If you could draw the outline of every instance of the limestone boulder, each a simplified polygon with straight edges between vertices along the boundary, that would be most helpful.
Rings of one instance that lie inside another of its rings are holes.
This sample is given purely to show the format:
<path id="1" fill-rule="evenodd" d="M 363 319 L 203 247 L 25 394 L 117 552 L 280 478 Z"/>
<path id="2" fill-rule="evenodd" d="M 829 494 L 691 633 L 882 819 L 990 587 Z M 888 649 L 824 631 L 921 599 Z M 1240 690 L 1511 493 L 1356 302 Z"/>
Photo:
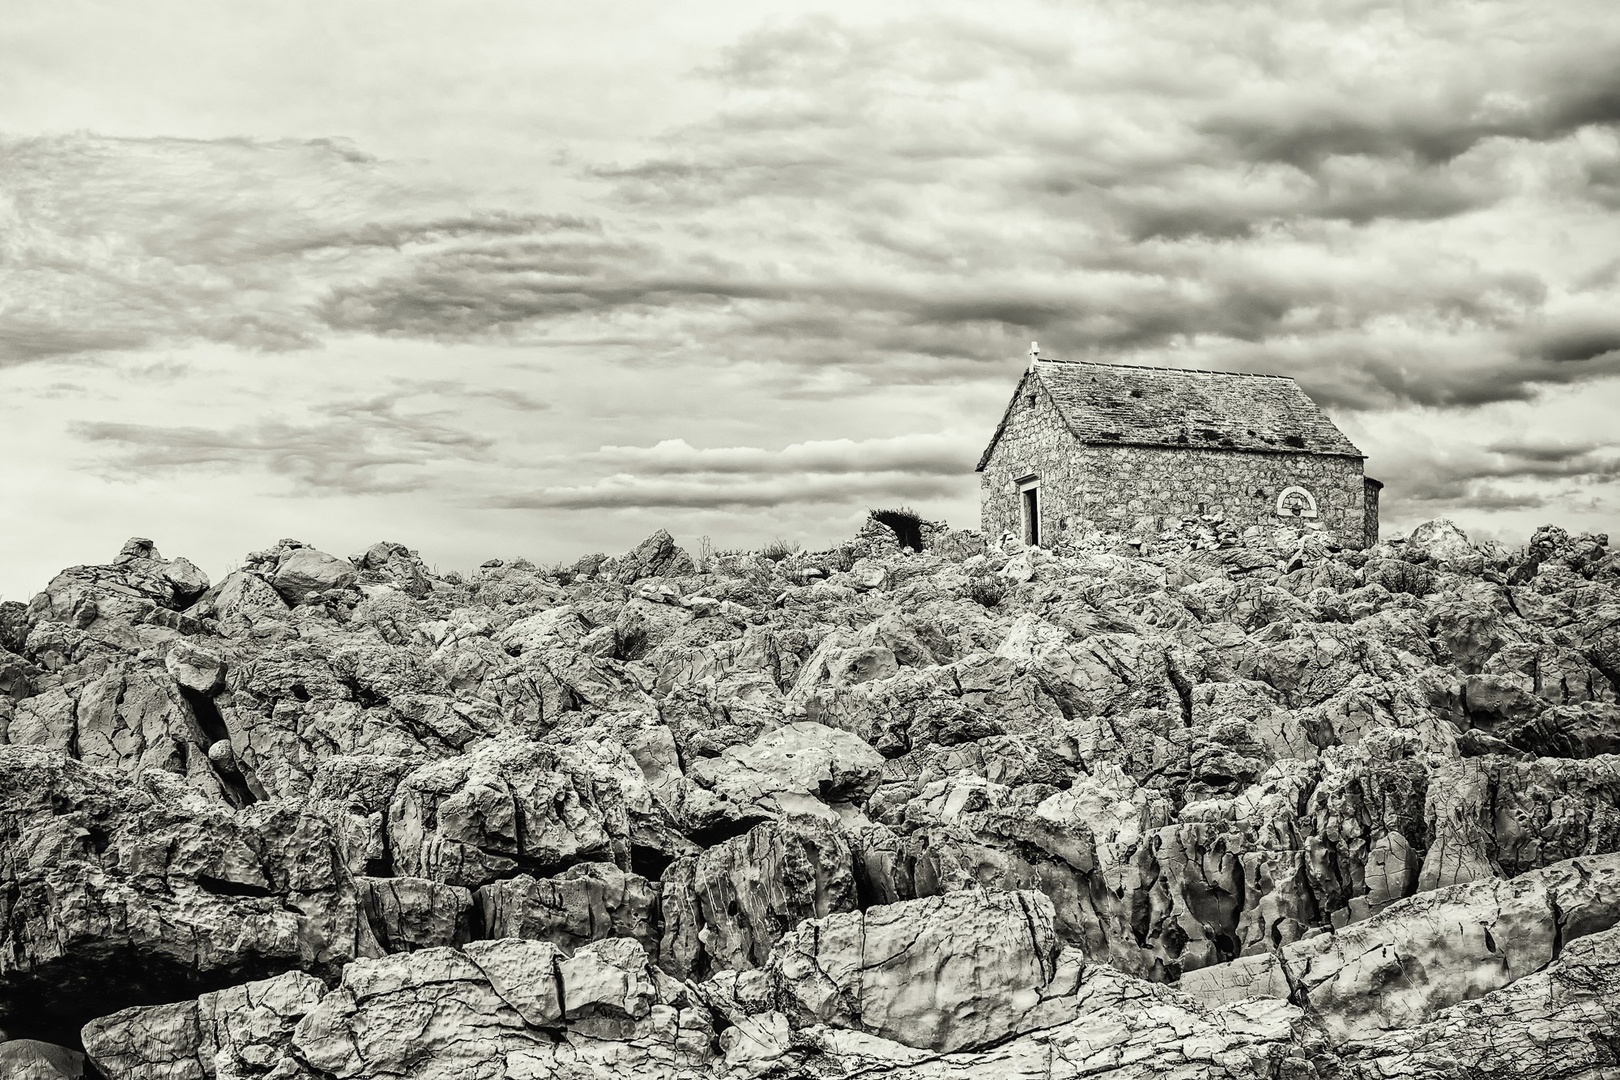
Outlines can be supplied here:
<path id="1" fill-rule="evenodd" d="M 82 1053 L 58 1045 L 31 1039 L 0 1041 L 0 1075 L 9 1080 L 81 1080 L 85 1075 L 85 1057 Z"/>
<path id="2" fill-rule="evenodd" d="M 1442 519 L 1423 523 L 1414 528 L 1407 538 L 1406 547 L 1409 557 L 1427 561 L 1442 568 L 1456 572 L 1478 574 L 1484 569 L 1483 557 L 1469 541 L 1465 532 L 1453 522 Z"/>
<path id="3" fill-rule="evenodd" d="M 389 953 L 414 951 L 425 948 L 462 944 L 471 939 L 470 913 L 475 903 L 468 889 L 419 878 L 401 877 L 380 878 L 357 876 L 354 880 L 359 901 L 370 931 L 380 951 Z"/>
<path id="4" fill-rule="evenodd" d="M 369 945 L 340 835 L 347 819 L 315 806 L 264 802 L 238 810 L 202 795 L 164 771 L 152 771 L 136 777 L 83 765 L 49 750 L 0 746 L 0 1013 L 19 1029 L 56 1042 L 70 1042 L 91 1009 L 174 1000 L 219 982 L 295 969 L 330 975 Z"/>
<path id="5" fill-rule="evenodd" d="M 630 1076 L 667 1080 L 704 1074 L 713 1056 L 713 1027 L 706 1009 L 689 998 L 683 988 L 657 976 L 639 945 L 624 938 L 598 942 L 568 956 L 550 942 L 511 939 L 471 942 L 462 949 L 438 948 L 349 965 L 340 984 L 300 1021 L 292 1035 L 292 1059 L 336 1080 L 408 1075 L 419 1080 L 464 1080 L 469 1076 L 612 1078 Z"/>
<path id="6" fill-rule="evenodd" d="M 290 973 L 205 994 L 193 1001 L 131 1008 L 92 1021 L 83 1027 L 82 1038 L 88 1058 L 107 1080 L 230 1080 L 269 1073 L 281 1080 L 303 1080 L 310 1075 L 286 1056 L 295 1027 L 324 997 L 327 988 L 320 980 L 302 973 Z"/>
<path id="7" fill-rule="evenodd" d="M 287 621 L 291 615 L 288 604 L 263 573 L 237 570 L 231 572 L 187 609 L 186 614 L 200 622 L 209 621 L 226 637 L 239 640 L 276 641 L 293 635 Z"/>
<path id="8" fill-rule="evenodd" d="M 14 653 L 21 653 L 29 632 L 28 605 L 18 601 L 0 601 L 0 649 Z"/>
<path id="9" fill-rule="evenodd" d="M 553 873 L 581 861 L 628 857 L 629 822 L 621 788 L 584 770 L 575 770 L 553 749 L 518 740 L 488 740 L 462 756 L 424 765 L 405 777 L 394 794 L 388 814 L 388 832 L 398 872 L 472 889 L 521 872 Z"/>
<path id="10" fill-rule="evenodd" d="M 484 885 L 477 894 L 484 931 L 491 938 L 521 938 L 552 942 L 571 952 L 587 944 L 608 937 L 632 938 L 642 942 L 650 954 L 656 954 L 658 938 L 654 931 L 657 918 L 658 886 L 637 874 L 625 871 L 608 862 L 581 862 L 552 877 L 538 879 L 526 874 Z"/>
<path id="11" fill-rule="evenodd" d="M 433 593 L 433 584 L 430 574 L 418 555 L 402 544 L 383 541 L 372 545 L 362 554 L 349 560 L 360 570 L 356 581 L 362 591 L 369 595 L 376 591 L 386 594 L 395 591 L 412 598 L 421 599 Z"/>
<path id="12" fill-rule="evenodd" d="M 804 920 L 852 910 L 858 905 L 852 851 L 838 826 L 812 817 L 762 823 L 745 834 L 706 849 L 697 859 L 692 883 L 701 925 L 699 936 L 712 963 L 719 968 L 757 968 L 765 966 L 775 945 L 785 933 Z"/>
<path id="13" fill-rule="evenodd" d="M 1042 1080 L 1057 1076 L 1098 1077 L 1108 1080 L 1153 1080 L 1162 1076 L 1186 1080 L 1265 1080 L 1282 1077 L 1316 1080 L 1333 1064 L 1319 1035 L 1298 1008 L 1278 1000 L 1249 1000 L 1211 1007 L 1162 986 L 1098 966 L 1086 968 L 1073 992 L 1043 1001 L 1030 1020 L 1031 1030 L 986 1048 L 948 1052 L 920 1049 L 868 1033 L 822 1025 L 794 1029 L 785 1013 L 775 1012 L 743 1018 L 721 1036 L 736 1076 L 812 1075 L 833 1065 L 841 1076 L 879 1075 L 891 1080 L 981 1080 L 988 1077 Z"/>
<path id="14" fill-rule="evenodd" d="M 46 691 L 19 702 L 9 728 L 12 745 L 48 748 L 94 766 L 109 768 L 136 776 L 152 769 L 178 775 L 200 791 L 222 799 L 233 797 L 232 778 L 221 773 L 208 759 L 208 748 L 223 732 L 206 730 L 173 679 L 162 669 L 129 663 L 110 664 L 100 675 Z"/>
<path id="15" fill-rule="evenodd" d="M 217 651 L 189 640 L 176 643 L 170 648 L 165 658 L 165 667 L 176 683 L 182 687 L 203 695 L 212 695 L 224 686 L 226 667 L 225 658 Z"/>
<path id="16" fill-rule="evenodd" d="M 330 590 L 346 588 L 354 583 L 357 573 L 353 564 L 348 561 L 308 547 L 299 547 L 286 554 L 270 581 L 276 592 L 290 605 L 302 604 Z"/>
<path id="17" fill-rule="evenodd" d="M 1073 991 L 1072 985 L 1057 986 L 1059 946 L 1054 932 L 1052 902 L 1037 892 L 965 892 L 832 915 L 809 921 L 784 936 L 773 952 L 768 969 L 781 1007 L 799 1026 L 818 1023 L 865 1032 L 908 1046 L 946 1052 L 990 1045 L 1024 1030 L 1036 1008 L 1057 989 Z M 1067 976 L 1077 982 L 1077 970 Z"/>
<path id="18" fill-rule="evenodd" d="M 1577 938 L 1606 930 L 1620 922 L 1620 854 L 1573 859 L 1511 879 L 1487 879 L 1416 895 L 1348 927 L 1291 944 L 1275 953 L 1249 956 L 1235 962 L 1187 973 L 1181 980 L 1182 989 L 1211 1002 L 1257 996 L 1304 998 L 1329 1033 L 1341 1041 L 1370 1038 L 1385 1030 L 1416 1027 L 1433 1019 L 1441 1010 L 1500 989 L 1544 968 Z"/>
<path id="19" fill-rule="evenodd" d="M 135 538 L 127 542 L 117 557 L 108 565 L 74 567 L 61 572 L 28 604 L 27 619 L 30 627 L 45 622 L 65 622 L 88 630 L 100 619 L 105 623 L 137 624 L 152 621 L 157 610 L 178 614 L 209 588 L 208 576 L 186 559 L 164 559 L 149 539 Z M 155 622 L 170 623 L 172 618 L 157 614 Z"/>
<path id="20" fill-rule="evenodd" d="M 717 757 L 701 759 L 691 764 L 685 775 L 729 806 L 764 817 L 783 812 L 824 810 L 829 804 L 862 802 L 876 788 L 883 757 L 856 735 L 812 721 L 797 721 L 765 733 L 750 744 L 729 747 Z"/>

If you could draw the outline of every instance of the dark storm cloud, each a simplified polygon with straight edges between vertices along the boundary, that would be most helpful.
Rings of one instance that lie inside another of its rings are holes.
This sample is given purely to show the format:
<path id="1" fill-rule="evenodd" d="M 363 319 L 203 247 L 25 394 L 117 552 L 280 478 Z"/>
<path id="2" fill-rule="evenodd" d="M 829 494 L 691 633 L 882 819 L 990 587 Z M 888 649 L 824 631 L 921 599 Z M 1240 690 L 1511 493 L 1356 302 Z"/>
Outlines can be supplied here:
<path id="1" fill-rule="evenodd" d="M 1493 106 L 1508 91 L 1492 72 L 1479 71 L 1471 85 L 1385 96 L 1364 102 L 1305 94 L 1274 110 L 1261 106 L 1244 109 L 1245 102 L 1203 120 L 1197 128 L 1229 144 L 1235 155 L 1249 161 L 1275 161 L 1312 169 L 1333 156 L 1409 158 L 1421 164 L 1445 163 L 1493 137 L 1552 142 L 1584 126 L 1620 122 L 1620 73 L 1612 63 L 1598 61 L 1602 38 L 1589 44 L 1590 55 L 1566 57 L 1578 70 L 1542 73 L 1515 103 Z M 1550 65 L 1567 61 L 1555 55 L 1539 58 Z"/>
<path id="2" fill-rule="evenodd" d="M 1455 340 L 1424 348 L 1379 348 L 1367 341 L 1321 347 L 1299 356 L 1276 360 L 1274 367 L 1297 378 L 1323 404 L 1368 410 L 1408 403 L 1435 407 L 1466 408 L 1498 402 L 1534 400 L 1544 388 L 1579 384 L 1620 375 L 1620 323 L 1603 317 L 1554 317 L 1532 331 L 1506 326 L 1500 334 L 1479 333 L 1490 324 L 1482 323 L 1473 334 L 1459 333 Z"/>
<path id="3" fill-rule="evenodd" d="M 371 494 L 416 490 L 429 481 L 420 470 L 435 461 L 479 459 L 488 455 L 493 441 L 449 424 L 441 414 L 401 414 L 397 397 L 384 395 L 368 399 L 334 403 L 317 410 L 328 418 L 304 424 L 268 419 L 225 430 L 193 426 L 162 426 L 132 423 L 93 422 L 73 424 L 73 433 L 85 441 L 117 447 L 105 466 L 118 474 L 133 476 L 196 469 L 214 471 L 263 470 L 294 482 L 296 494 Z"/>

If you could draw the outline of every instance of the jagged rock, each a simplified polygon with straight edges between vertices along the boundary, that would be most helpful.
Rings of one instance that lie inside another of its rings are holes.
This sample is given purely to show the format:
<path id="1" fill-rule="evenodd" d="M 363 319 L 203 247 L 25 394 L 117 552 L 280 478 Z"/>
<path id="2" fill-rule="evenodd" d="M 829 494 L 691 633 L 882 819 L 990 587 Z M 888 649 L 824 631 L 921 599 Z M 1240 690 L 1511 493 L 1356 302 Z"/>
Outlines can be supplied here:
<path id="1" fill-rule="evenodd" d="M 1037 892 L 984 893 L 969 892 L 878 907 L 809 921 L 785 935 L 772 955 L 769 969 L 782 1010 L 805 1023 L 819 1023 L 866 1032 L 910 1046 L 945 1052 L 989 1045 L 1026 1029 L 1030 1014 L 1046 998 L 1073 991 L 1079 972 L 1068 970 L 1069 985 L 1061 984 L 1051 902 Z"/>
<path id="2" fill-rule="evenodd" d="M 422 766 L 404 778 L 391 801 L 388 830 L 396 865 L 401 872 L 472 889 L 521 871 L 554 872 L 581 861 L 605 857 L 628 858 L 628 818 L 618 786 L 566 768 L 568 762 L 552 749 L 518 741 L 490 740 L 463 756 Z"/>
<path id="3" fill-rule="evenodd" d="M 694 567 L 690 556 L 675 544 L 667 530 L 659 529 L 630 552 L 617 561 L 615 579 L 622 584 L 630 584 L 653 576 L 673 576 L 692 572 Z"/>
<path id="4" fill-rule="evenodd" d="M 209 588 L 208 577 L 186 559 L 164 560 L 149 540 L 136 538 L 129 540 L 111 564 L 100 566 L 79 566 L 60 572 L 28 606 L 27 617 L 31 626 L 47 621 L 69 622 L 84 630 L 99 619 L 143 622 L 156 607 L 179 612 Z"/>
<path id="5" fill-rule="evenodd" d="M 211 695 L 223 686 L 226 666 L 224 658 L 214 651 L 189 641 L 176 643 L 169 651 L 165 659 L 165 666 L 170 675 L 180 686 L 204 695 Z"/>
<path id="6" fill-rule="evenodd" d="M 1447 763 L 1430 773 L 1426 813 L 1430 841 L 1417 887 L 1424 891 L 1485 877 L 1512 876 L 1573 857 L 1620 850 L 1620 759 L 1607 755 L 1587 760 L 1514 761 L 1500 757 L 1473 758 Z"/>
<path id="7" fill-rule="evenodd" d="M 355 877 L 356 890 L 371 932 L 381 951 L 389 953 L 413 951 L 424 948 L 463 944 L 472 937 L 469 916 L 474 902 L 472 894 L 466 889 L 418 878 L 400 877 L 381 878 Z"/>
<path id="8" fill-rule="evenodd" d="M 609 936 L 639 939 L 656 956 L 658 939 L 654 931 L 658 887 L 639 875 L 621 870 L 610 863 L 590 862 L 577 864 L 550 878 L 537 879 L 525 874 L 481 887 L 477 896 L 486 935 L 495 938 L 522 938 L 552 942 L 569 951 Z"/>
<path id="9" fill-rule="evenodd" d="M 339 856 L 341 823 L 309 808 L 264 802 L 235 812 L 222 801 L 211 800 L 161 770 L 136 777 L 85 766 L 46 749 L 0 746 L 0 927 L 0 1014 L 19 1030 L 64 1043 L 97 1010 L 172 998 L 232 979 L 297 968 L 330 975 L 367 946 L 350 872 Z"/>
<path id="10" fill-rule="evenodd" d="M 223 798 L 228 783 L 211 766 L 207 752 L 215 737 L 205 730 L 172 679 L 161 670 L 116 663 L 99 676 L 19 701 L 10 725 L 9 740 L 13 745 L 44 747 L 72 756 L 89 765 L 111 768 L 135 775 L 155 769 L 181 776 L 200 790 Z"/>
<path id="11" fill-rule="evenodd" d="M 340 984 L 300 1021 L 291 1039 L 296 1059 L 337 1080 L 407 1074 L 420 1080 L 462 1080 L 469 1076 L 534 1076 L 674 1078 L 696 1074 L 711 1058 L 712 1029 L 706 1009 L 690 1000 L 678 985 L 659 977 L 636 942 L 619 938 L 583 947 L 570 958 L 550 942 L 506 939 L 468 943 L 462 950 L 440 948 L 349 965 Z"/>
<path id="12" fill-rule="evenodd" d="M 0 650 L 18 653 L 22 651 L 29 632 L 28 613 L 28 605 L 17 601 L 0 601 Z"/>
<path id="13" fill-rule="evenodd" d="M 299 605 L 329 590 L 346 588 L 356 580 L 356 570 L 352 563 L 309 547 L 300 547 L 291 551 L 275 571 L 271 583 L 278 594 L 290 604 Z"/>
<path id="14" fill-rule="evenodd" d="M 1343 1047 L 1344 1074 L 1357 1080 L 1442 1077 L 1533 1077 L 1539 1080 L 1575 1080 L 1606 1075 L 1615 1069 L 1615 1032 L 1620 1030 L 1620 930 L 1612 929 L 1571 942 L 1545 967 L 1483 997 L 1444 1008 L 1424 1024 L 1355 1041 Z"/>
<path id="15" fill-rule="evenodd" d="M 1620 853 L 1570 860 L 1508 880 L 1489 879 L 1420 894 L 1392 905 L 1364 922 L 1288 945 L 1277 953 L 1256 955 L 1183 975 L 1181 988 L 1212 1002 L 1252 996 L 1288 997 L 1308 1002 L 1311 1011 L 1338 1040 L 1367 1039 L 1387 1029 L 1412 1027 L 1433 1019 L 1440 1010 L 1499 989 L 1547 966 L 1571 940 L 1608 929 L 1620 921 Z"/>
<path id="16" fill-rule="evenodd" d="M 201 1080 L 212 1077 L 228 1080 L 269 1072 L 279 1080 L 302 1080 L 309 1075 L 285 1057 L 295 1027 L 317 1004 L 327 989 L 319 979 L 294 971 L 279 976 L 202 995 L 194 1001 L 132 1008 L 92 1021 L 83 1028 L 82 1037 L 88 1057 L 108 1080 Z"/>
<path id="17" fill-rule="evenodd" d="M 800 818 L 760 824 L 745 834 L 709 848 L 697 858 L 692 884 L 701 920 L 700 938 L 705 951 L 718 968 L 763 968 L 781 935 L 805 919 L 855 909 L 857 902 L 852 851 L 836 826 L 817 819 Z"/>
<path id="18" fill-rule="evenodd" d="M 82 1053 L 57 1045 L 30 1039 L 0 1041 L 0 1076 L 10 1080 L 79 1080 L 85 1075 L 85 1057 Z"/>
<path id="19" fill-rule="evenodd" d="M 185 999 L 217 986 L 298 971 L 333 980 L 386 953 L 389 986 L 335 1019 L 336 1043 L 375 1038 L 392 1068 L 429 1074 L 798 1076 L 1169 1075 L 1337 1080 L 1438 1071 L 1442 1053 L 1513 1075 L 1540 1025 L 1591 1061 L 1620 1030 L 1597 996 L 1596 960 L 1560 967 L 1613 918 L 1603 864 L 1620 845 L 1620 561 L 1604 538 L 1540 529 L 1524 550 L 1470 542 L 1446 522 L 1365 552 L 1336 550 L 1318 534 L 1193 520 L 1137 522 L 1129 536 L 1075 527 L 1076 541 L 1048 550 L 925 533 L 918 553 L 877 532 L 827 552 L 706 555 L 698 568 L 659 534 L 628 555 L 543 571 L 520 559 L 490 562 L 469 580 L 434 572 L 402 544 L 380 543 L 345 563 L 288 540 L 252 554 L 218 585 L 138 541 L 109 565 L 63 571 L 29 608 L 0 604 L 0 901 L 0 1029 L 68 1045 L 88 1013 Z M 980 914 L 921 919 L 922 950 L 884 961 L 840 998 L 779 974 L 789 954 L 842 963 L 837 935 L 917 904 Z M 1039 948 L 994 930 L 984 957 L 967 952 L 987 909 L 1011 896 L 1041 897 Z M 1310 957 L 1293 988 L 1306 1013 L 1278 997 L 1205 1002 L 1146 980 L 1285 993 L 1271 957 Z M 228 1080 L 315 1080 L 289 1043 L 218 1065 Z M 507 950 L 519 989 L 429 971 L 488 948 Z M 213 1067 L 213 1056 L 184 1048 L 132 1061 L 136 1076 Z M 1377 959 L 1393 940 L 1414 965 L 1398 994 L 1376 991 Z M 534 996 L 560 987 L 557 1009 L 595 1000 L 595 1015 L 552 1016 Z M 385 1037 L 369 1028 L 435 1010 L 438 1019 Z M 722 1067 L 704 1008 L 725 1014 Z M 309 563 L 331 575 L 279 593 Z"/>

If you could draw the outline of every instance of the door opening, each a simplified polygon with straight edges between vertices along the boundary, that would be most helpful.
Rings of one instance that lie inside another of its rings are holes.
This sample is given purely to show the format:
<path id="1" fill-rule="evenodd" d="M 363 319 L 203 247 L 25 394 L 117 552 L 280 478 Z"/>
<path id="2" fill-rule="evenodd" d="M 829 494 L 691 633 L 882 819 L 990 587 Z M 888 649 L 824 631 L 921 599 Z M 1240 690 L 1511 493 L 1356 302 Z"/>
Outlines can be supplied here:
<path id="1" fill-rule="evenodd" d="M 1032 480 L 1020 484 L 1020 493 L 1023 540 L 1026 545 L 1037 546 L 1041 543 L 1039 492 L 1038 481 Z"/>

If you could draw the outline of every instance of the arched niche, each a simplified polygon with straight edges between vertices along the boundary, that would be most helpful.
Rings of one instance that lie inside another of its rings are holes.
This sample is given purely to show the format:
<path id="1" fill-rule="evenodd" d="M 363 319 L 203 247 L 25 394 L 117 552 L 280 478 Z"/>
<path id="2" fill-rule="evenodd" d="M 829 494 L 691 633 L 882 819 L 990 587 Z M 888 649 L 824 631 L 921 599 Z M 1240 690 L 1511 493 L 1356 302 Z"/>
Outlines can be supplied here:
<path id="1" fill-rule="evenodd" d="M 1289 486 L 1280 491 L 1277 500 L 1275 513 L 1278 517 L 1315 519 L 1319 516 L 1315 499 L 1306 489 L 1296 486 Z"/>

